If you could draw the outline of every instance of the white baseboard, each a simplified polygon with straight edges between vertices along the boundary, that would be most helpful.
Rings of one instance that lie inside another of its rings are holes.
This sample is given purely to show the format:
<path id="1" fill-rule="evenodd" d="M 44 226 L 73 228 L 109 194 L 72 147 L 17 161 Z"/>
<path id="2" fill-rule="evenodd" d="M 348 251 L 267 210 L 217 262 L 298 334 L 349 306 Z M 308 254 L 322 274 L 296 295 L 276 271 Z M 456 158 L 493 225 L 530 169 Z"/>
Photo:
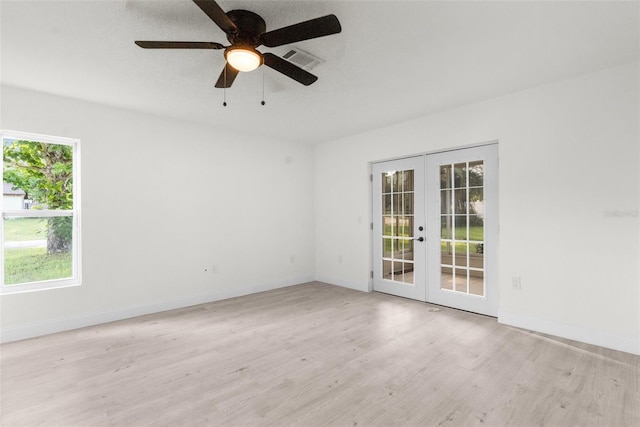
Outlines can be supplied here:
<path id="1" fill-rule="evenodd" d="M 572 325 L 536 318 L 521 315 L 504 311 L 500 311 L 498 315 L 498 322 L 507 325 L 538 332 L 608 348 L 633 354 L 640 355 L 640 336 L 623 336 L 610 334 L 605 332 L 579 326 Z"/>
<path id="2" fill-rule="evenodd" d="M 122 309 L 44 321 L 8 327 L 0 328 L 0 343 L 22 340 L 39 336 L 91 326 L 135 317 L 170 310 L 216 301 L 247 295 L 313 281 L 314 277 L 299 277 L 301 278 L 286 281 L 252 285 L 210 293 L 190 296 L 168 301 L 160 301 L 148 304 L 128 307 Z"/>
<path id="3" fill-rule="evenodd" d="M 322 276 L 317 276 L 315 280 L 321 282 L 329 284 L 347 288 L 365 292 L 369 292 L 369 285 L 365 284 L 347 281 L 340 279 L 320 275 Z"/>

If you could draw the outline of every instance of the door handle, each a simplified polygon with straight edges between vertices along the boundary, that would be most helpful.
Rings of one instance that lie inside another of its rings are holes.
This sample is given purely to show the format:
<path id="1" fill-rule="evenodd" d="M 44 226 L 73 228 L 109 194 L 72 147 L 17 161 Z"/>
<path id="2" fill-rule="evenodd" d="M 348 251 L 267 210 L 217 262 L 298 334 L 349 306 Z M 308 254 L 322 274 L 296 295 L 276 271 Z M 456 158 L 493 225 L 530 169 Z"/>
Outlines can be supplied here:
<path id="1" fill-rule="evenodd" d="M 423 242 L 425 240 L 424 237 L 420 236 L 420 237 L 413 238 L 413 240 L 418 240 L 416 241 Z"/>

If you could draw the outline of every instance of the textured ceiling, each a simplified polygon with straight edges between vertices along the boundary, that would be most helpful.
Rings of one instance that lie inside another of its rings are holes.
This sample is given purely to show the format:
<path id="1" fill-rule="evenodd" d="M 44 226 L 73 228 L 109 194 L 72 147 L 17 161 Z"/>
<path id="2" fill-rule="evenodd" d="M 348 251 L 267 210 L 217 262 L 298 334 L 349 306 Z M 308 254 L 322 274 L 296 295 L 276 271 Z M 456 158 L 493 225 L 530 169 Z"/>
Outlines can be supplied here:
<path id="1" fill-rule="evenodd" d="M 603 1 L 537 2 L 439 1 L 218 1 L 223 10 L 246 9 L 261 14 L 270 30 L 334 12 L 343 26 L 342 33 L 294 45 L 326 61 L 311 71 L 320 79 L 307 88 L 265 67 L 250 73 L 241 73 L 226 94 L 227 107 L 222 107 L 223 91 L 213 86 L 223 66 L 223 51 L 167 50 L 144 50 L 134 45 L 133 40 L 215 41 L 227 43 L 223 33 L 191 0 L 157 1 L 22 1 L 1 0 L 1 83 L 105 104 L 204 123 L 235 132 L 250 132 L 302 143 L 318 143 L 611 66 L 638 60 L 640 3 Z M 287 48 L 261 49 L 283 55 Z M 263 77 L 266 105 L 262 106 Z"/>

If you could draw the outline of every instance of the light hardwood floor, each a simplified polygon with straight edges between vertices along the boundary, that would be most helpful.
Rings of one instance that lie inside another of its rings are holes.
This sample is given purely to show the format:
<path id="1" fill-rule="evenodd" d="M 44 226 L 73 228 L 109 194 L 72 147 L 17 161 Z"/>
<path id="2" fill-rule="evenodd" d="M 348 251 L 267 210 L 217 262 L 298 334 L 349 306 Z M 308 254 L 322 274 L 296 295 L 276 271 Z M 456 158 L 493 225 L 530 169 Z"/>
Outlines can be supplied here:
<path id="1" fill-rule="evenodd" d="M 347 426 L 440 425 L 580 426 L 585 425 L 640 426 L 640 357 L 498 325 L 495 319 L 376 293 L 369 294 L 319 283 L 311 283 L 3 345 L 1 349 L 1 425 L 85 426 L 118 425 L 232 426 L 247 425 Z"/>

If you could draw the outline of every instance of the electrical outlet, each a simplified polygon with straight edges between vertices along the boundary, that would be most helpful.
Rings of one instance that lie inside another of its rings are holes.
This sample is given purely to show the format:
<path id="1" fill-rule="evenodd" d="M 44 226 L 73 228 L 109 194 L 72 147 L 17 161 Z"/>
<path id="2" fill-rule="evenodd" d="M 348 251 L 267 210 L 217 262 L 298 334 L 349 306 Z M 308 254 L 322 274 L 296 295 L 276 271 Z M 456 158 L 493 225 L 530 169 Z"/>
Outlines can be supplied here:
<path id="1" fill-rule="evenodd" d="M 512 279 L 512 289 L 517 290 L 521 290 L 521 278 L 518 276 L 513 276 Z"/>
<path id="2" fill-rule="evenodd" d="M 342 255 L 338 255 L 338 262 L 341 263 L 343 262 L 343 257 Z"/>
<path id="3" fill-rule="evenodd" d="M 290 263 L 294 263 L 295 261 L 295 256 L 291 255 L 293 256 L 290 256 Z"/>

